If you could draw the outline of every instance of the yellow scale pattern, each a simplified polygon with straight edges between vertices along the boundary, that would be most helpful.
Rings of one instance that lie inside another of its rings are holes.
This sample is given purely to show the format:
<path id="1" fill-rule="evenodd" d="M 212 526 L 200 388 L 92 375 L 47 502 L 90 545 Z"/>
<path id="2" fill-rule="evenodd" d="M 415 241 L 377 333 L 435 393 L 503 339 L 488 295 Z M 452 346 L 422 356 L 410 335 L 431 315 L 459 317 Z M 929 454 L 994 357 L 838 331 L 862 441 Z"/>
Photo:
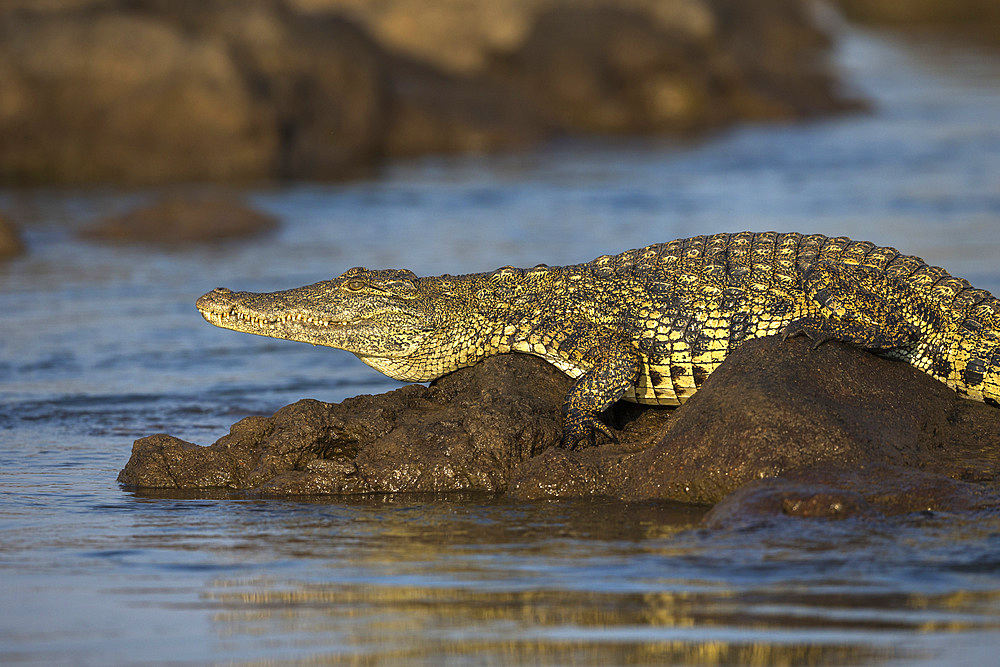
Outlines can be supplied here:
<path id="1" fill-rule="evenodd" d="M 869 307 L 899 312 L 919 331 L 914 340 L 881 350 L 886 356 L 907 361 L 964 394 L 983 400 L 1000 395 L 996 381 L 998 300 L 916 257 L 901 255 L 897 250 L 851 239 L 812 235 L 744 232 L 683 239 L 600 258 L 583 265 L 547 268 L 549 292 L 534 292 L 536 309 L 492 339 L 487 353 L 520 352 L 541 356 L 575 379 L 593 368 L 592 356 L 564 318 L 598 329 L 609 328 L 596 336 L 622 340 L 640 350 L 640 373 L 621 398 L 645 404 L 678 405 L 691 396 L 737 345 L 748 339 L 781 334 L 790 323 L 810 317 L 832 322 L 852 314 L 821 304 L 803 288 L 803 272 L 815 265 L 842 267 L 863 287 L 868 273 L 882 277 L 869 286 Z M 962 322 L 979 323 L 974 335 L 959 327 Z M 543 318 L 544 313 L 559 313 L 559 317 Z M 978 366 L 995 371 L 977 373 Z M 559 327 L 547 330 L 546 321 Z"/>

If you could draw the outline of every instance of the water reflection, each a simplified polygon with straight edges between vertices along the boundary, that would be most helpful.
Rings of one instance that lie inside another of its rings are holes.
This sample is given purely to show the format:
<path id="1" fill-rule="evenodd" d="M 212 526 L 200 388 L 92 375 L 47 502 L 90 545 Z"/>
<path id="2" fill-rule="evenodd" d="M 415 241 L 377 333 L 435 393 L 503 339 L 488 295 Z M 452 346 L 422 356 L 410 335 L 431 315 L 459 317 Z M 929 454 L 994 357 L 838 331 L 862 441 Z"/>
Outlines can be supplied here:
<path id="1" fill-rule="evenodd" d="M 114 556 L 126 560 L 169 547 L 190 553 L 173 557 L 177 565 L 209 574 L 197 607 L 209 611 L 210 631 L 219 638 L 221 653 L 239 658 L 273 654 L 313 662 L 446 664 L 450 661 L 483 664 L 866 664 L 933 659 L 935 649 L 919 637 L 1000 631 L 1000 593 L 991 574 L 980 579 L 966 567 L 989 555 L 1000 520 L 979 516 L 913 517 L 875 524 L 848 521 L 833 525 L 799 520 L 747 530 L 707 531 L 698 527 L 706 508 L 599 500 L 519 504 L 477 496 L 379 496 L 341 502 L 229 501 L 224 509 L 203 504 L 195 518 L 203 523 L 178 531 L 174 518 L 155 519 L 167 504 L 181 511 L 205 500 L 159 498 L 140 516 L 130 550 Z M 269 559 L 261 575 L 262 553 Z"/>
<path id="2" fill-rule="evenodd" d="M 979 626 L 973 619 L 942 622 L 919 610 L 948 608 L 948 598 L 887 595 L 869 597 L 861 609 L 855 596 L 789 596 L 784 592 L 724 590 L 693 592 L 626 593 L 560 590 L 487 591 L 462 587 L 379 586 L 250 580 L 214 581 L 205 598 L 218 608 L 212 616 L 213 629 L 224 639 L 242 645 L 259 637 L 279 638 L 285 649 L 304 651 L 316 658 L 349 654 L 377 662 L 404 659 L 439 665 L 450 658 L 471 658 L 485 664 L 823 664 L 831 661 L 865 663 L 921 657 L 921 651 L 903 646 L 903 632 L 966 631 Z M 982 601 L 996 605 L 995 594 Z"/>

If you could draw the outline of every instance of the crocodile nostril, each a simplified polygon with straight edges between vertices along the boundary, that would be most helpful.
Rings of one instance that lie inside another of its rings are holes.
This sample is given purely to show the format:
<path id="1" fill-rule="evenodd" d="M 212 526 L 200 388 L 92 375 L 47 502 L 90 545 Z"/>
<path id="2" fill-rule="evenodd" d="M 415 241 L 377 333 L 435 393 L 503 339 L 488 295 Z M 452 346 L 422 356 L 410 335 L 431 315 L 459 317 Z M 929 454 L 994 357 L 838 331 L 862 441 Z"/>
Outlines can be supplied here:
<path id="1" fill-rule="evenodd" d="M 219 287 L 215 288 L 214 292 L 218 294 L 231 294 L 232 290 L 229 289 L 224 287 Z"/>

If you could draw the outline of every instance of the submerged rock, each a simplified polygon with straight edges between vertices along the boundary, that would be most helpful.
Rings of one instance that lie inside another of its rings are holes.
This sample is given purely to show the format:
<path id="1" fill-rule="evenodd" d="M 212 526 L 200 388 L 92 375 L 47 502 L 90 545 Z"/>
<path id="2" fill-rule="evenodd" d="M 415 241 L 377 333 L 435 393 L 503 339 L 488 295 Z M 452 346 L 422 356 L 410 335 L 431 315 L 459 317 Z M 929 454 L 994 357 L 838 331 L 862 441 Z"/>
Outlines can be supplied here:
<path id="1" fill-rule="evenodd" d="M 1000 476 L 1000 410 L 965 398 L 906 364 L 892 361 L 834 342 L 813 350 L 803 338 L 784 341 L 774 337 L 750 341 L 735 352 L 686 404 L 674 410 L 619 404 L 605 416 L 619 431 L 620 442 L 580 451 L 558 449 L 561 430 L 560 407 L 571 380 L 543 361 L 526 355 L 499 355 L 435 381 L 430 387 L 411 385 L 386 394 L 351 398 L 337 405 L 305 400 L 283 408 L 271 417 L 247 417 L 211 447 L 199 447 L 164 434 L 139 439 L 118 481 L 133 487 L 185 489 L 219 487 L 272 495 L 402 492 L 486 491 L 526 499 L 614 495 L 625 500 L 655 499 L 719 505 L 710 520 L 720 525 L 772 515 L 834 518 L 939 509 L 966 509 L 997 505 L 992 488 Z"/>
<path id="2" fill-rule="evenodd" d="M 957 480 L 937 472 L 928 472 L 910 467 L 865 464 L 857 467 L 814 465 L 792 470 L 780 476 L 748 483 L 727 496 L 702 519 L 709 527 L 724 528 L 741 527 L 788 517 L 837 519 L 858 518 L 872 518 L 921 512 L 1000 511 L 1000 495 L 996 486 Z"/>
<path id="3" fill-rule="evenodd" d="M 26 250 L 18 229 L 9 219 L 0 213 L 0 259 L 4 259 L 14 257 L 23 254 Z"/>
<path id="4" fill-rule="evenodd" d="M 277 227 L 277 220 L 272 216 L 250 208 L 234 197 L 224 196 L 195 196 L 173 195 L 122 215 L 107 218 L 81 233 L 82 237 L 109 241 L 170 244 L 211 241 L 247 237 L 273 230 Z"/>

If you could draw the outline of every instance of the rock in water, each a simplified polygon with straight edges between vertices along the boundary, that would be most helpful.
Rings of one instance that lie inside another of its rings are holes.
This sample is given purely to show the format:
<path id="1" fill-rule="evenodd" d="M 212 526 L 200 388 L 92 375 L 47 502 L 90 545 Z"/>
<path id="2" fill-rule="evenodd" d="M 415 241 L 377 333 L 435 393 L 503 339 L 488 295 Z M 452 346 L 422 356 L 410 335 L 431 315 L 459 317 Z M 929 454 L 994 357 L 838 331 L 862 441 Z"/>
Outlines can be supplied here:
<path id="1" fill-rule="evenodd" d="M 137 440 L 130 460 L 117 479 L 131 487 L 190 489 L 212 487 L 251 490 L 275 495 L 380 493 L 391 492 L 504 491 L 514 469 L 542 449 L 558 442 L 561 435 L 559 410 L 570 380 L 538 358 L 507 355 L 493 358 L 442 378 L 430 386 L 410 385 L 382 395 L 353 397 L 335 405 L 307 399 L 285 407 L 270 417 L 248 417 L 233 426 L 230 433 L 209 447 L 201 447 L 161 434 Z"/>
<path id="2" fill-rule="evenodd" d="M 23 254 L 25 250 L 19 231 L 11 221 L 0 213 L 0 259 L 11 258 Z"/>
<path id="3" fill-rule="evenodd" d="M 251 208 L 235 198 L 226 196 L 195 196 L 173 195 L 122 215 L 105 219 L 81 234 L 86 238 L 123 242 L 170 244 L 213 241 L 254 236 L 275 229 L 278 223 L 274 217 Z"/>
<path id="4" fill-rule="evenodd" d="M 586 489 L 577 484 L 562 488 L 555 479 L 589 477 L 598 492 L 627 499 L 658 499 L 714 505 L 740 487 L 764 478 L 782 478 L 802 468 L 839 470 L 889 466 L 938 474 L 953 479 L 992 483 L 1000 474 L 1000 410 L 962 397 L 943 384 L 913 368 L 840 343 L 828 343 L 814 350 L 806 340 L 770 337 L 749 341 L 730 355 L 688 402 L 676 409 L 664 429 L 642 450 L 618 456 L 606 447 L 582 452 L 548 451 L 523 466 L 511 492 L 523 498 L 584 494 Z M 829 481 L 835 485 L 843 478 L 835 475 Z M 810 483 L 824 484 L 813 475 Z"/>
<path id="5" fill-rule="evenodd" d="M 247 417 L 211 447 L 200 447 L 163 434 L 138 439 L 119 481 L 132 488 L 239 489 L 269 495 L 479 491 L 526 499 L 604 495 L 631 500 L 658 499 L 706 504 L 724 502 L 711 516 L 712 525 L 730 525 L 771 516 L 841 517 L 888 514 L 929 508 L 963 510 L 998 504 L 995 486 L 1000 474 L 1000 410 L 965 398 L 911 366 L 840 344 L 827 344 L 814 351 L 806 340 L 771 337 L 750 341 L 735 351 L 688 402 L 674 410 L 621 404 L 609 418 L 619 426 L 620 443 L 578 451 L 560 450 L 560 407 L 571 380 L 538 358 L 519 354 L 497 356 L 444 377 L 428 386 L 412 385 L 378 396 L 358 396 L 333 405 L 307 399 L 285 407 L 270 417 Z"/>

